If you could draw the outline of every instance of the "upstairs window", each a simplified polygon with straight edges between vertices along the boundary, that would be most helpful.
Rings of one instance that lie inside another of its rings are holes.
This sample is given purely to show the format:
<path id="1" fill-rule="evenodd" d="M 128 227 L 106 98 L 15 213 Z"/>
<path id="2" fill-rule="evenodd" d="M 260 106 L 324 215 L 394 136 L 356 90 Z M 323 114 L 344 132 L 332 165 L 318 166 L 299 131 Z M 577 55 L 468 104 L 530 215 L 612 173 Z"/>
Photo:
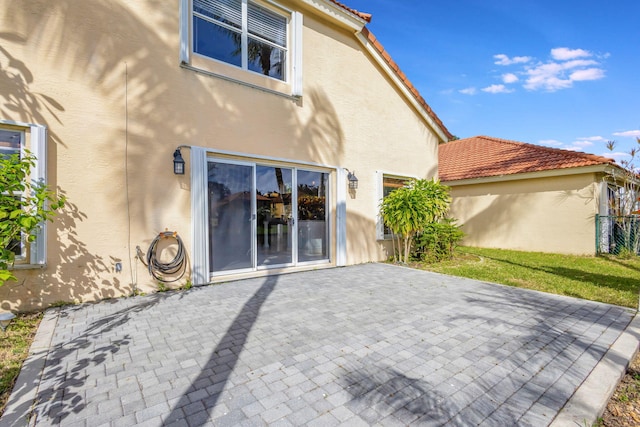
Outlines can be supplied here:
<path id="1" fill-rule="evenodd" d="M 194 52 L 235 66 L 283 81 L 287 81 L 288 34 L 288 18 L 248 0 L 193 0 L 193 28 L 192 39 Z"/>

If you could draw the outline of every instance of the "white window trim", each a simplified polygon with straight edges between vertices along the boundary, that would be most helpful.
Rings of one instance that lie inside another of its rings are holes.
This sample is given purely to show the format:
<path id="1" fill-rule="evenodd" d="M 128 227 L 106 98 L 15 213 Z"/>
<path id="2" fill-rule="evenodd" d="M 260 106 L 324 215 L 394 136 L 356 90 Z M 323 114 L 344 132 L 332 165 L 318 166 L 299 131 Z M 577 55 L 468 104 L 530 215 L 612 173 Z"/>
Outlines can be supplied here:
<path id="1" fill-rule="evenodd" d="M 38 182 L 47 185 L 47 129 L 44 125 L 39 125 L 6 120 L 0 120 L 0 126 L 5 125 L 21 128 L 24 132 L 28 131 L 30 136 L 29 150 L 36 158 L 35 167 L 32 169 L 30 178 L 32 182 Z M 30 257 L 26 262 L 14 265 L 14 269 L 20 269 L 46 266 L 47 232 L 47 221 L 40 224 L 38 229 L 35 234 L 36 238 L 30 245 L 29 251 Z M 23 140 L 20 149 L 23 154 L 26 147 Z"/>
<path id="2" fill-rule="evenodd" d="M 193 66 L 191 59 L 193 54 L 192 31 L 192 0 L 180 0 L 179 14 L 180 18 L 180 67 L 202 74 L 243 85 L 269 93 L 297 100 L 303 96 L 303 42 L 302 38 L 303 30 L 303 15 L 299 12 L 290 10 L 272 1 L 265 2 L 290 13 L 288 33 L 289 44 L 287 57 L 288 67 L 286 81 L 277 80 L 290 88 L 290 93 L 287 93 L 212 71 Z M 241 71 L 253 74 L 253 72 L 247 70 L 244 63 Z M 199 55 L 213 62 L 219 62 L 214 59 Z M 278 80 L 270 77 L 264 77 L 269 79 Z M 228 66 L 232 65 L 220 62 Z"/>
<path id="3" fill-rule="evenodd" d="M 384 194 L 384 178 L 404 179 L 408 180 L 413 179 L 417 179 L 417 177 L 410 175 L 394 173 L 390 173 L 385 171 L 376 171 L 376 199 L 377 205 L 375 206 L 376 218 L 376 239 L 380 241 L 386 241 L 391 240 L 391 236 L 384 234 L 384 223 L 380 211 L 380 206 L 383 200 Z"/>
<path id="4" fill-rule="evenodd" d="M 208 162 L 211 157 L 222 158 L 232 157 L 234 162 L 244 162 L 259 163 L 263 161 L 270 163 L 276 162 L 289 167 L 321 172 L 329 172 L 336 171 L 337 191 L 337 204 L 340 200 L 340 183 L 345 181 L 344 175 L 340 178 L 342 168 L 305 161 L 297 161 L 285 158 L 268 156 L 254 155 L 232 151 L 193 146 L 189 146 L 191 153 L 190 161 L 191 179 L 191 201 L 192 221 L 191 225 L 192 247 L 192 281 L 194 285 L 203 285 L 211 282 L 212 275 L 209 269 L 208 220 L 208 204 L 206 199 L 207 189 L 207 172 Z M 343 259 L 346 264 L 346 207 L 342 216 L 336 211 L 336 234 L 344 236 Z M 330 242 L 327 252 L 327 258 L 322 260 L 298 262 L 294 268 L 330 264 L 333 258 Z M 331 209 L 327 209 L 327 227 L 329 240 L 333 224 Z M 328 189 L 327 187 L 327 198 L 330 208 L 333 195 L 332 190 L 333 184 L 331 175 Z M 336 241 L 337 252 L 336 257 L 336 265 L 338 265 L 341 250 Z M 346 189 L 342 197 L 346 202 Z"/>

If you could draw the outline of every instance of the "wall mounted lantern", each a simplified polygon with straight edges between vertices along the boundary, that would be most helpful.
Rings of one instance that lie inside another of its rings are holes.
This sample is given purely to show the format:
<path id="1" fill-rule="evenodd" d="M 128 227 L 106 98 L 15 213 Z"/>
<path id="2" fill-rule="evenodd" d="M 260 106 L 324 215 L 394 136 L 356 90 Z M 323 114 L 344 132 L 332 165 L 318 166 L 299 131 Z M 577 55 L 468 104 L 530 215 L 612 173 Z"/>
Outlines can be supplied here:
<path id="1" fill-rule="evenodd" d="M 0 313 L 0 328 L 4 331 L 2 332 L 6 332 L 6 328 L 8 327 L 11 322 L 11 320 L 15 318 L 15 314 L 8 312 L 6 313 Z"/>
<path id="2" fill-rule="evenodd" d="M 173 154 L 174 159 L 173 162 L 173 168 L 174 174 L 179 175 L 184 175 L 185 171 L 185 162 L 181 154 L 180 148 L 177 148 Z"/>
<path id="3" fill-rule="evenodd" d="M 352 172 L 345 168 L 345 169 L 348 173 L 347 177 L 349 186 L 349 189 L 354 190 L 358 189 L 358 179 L 355 174 L 355 172 Z"/>

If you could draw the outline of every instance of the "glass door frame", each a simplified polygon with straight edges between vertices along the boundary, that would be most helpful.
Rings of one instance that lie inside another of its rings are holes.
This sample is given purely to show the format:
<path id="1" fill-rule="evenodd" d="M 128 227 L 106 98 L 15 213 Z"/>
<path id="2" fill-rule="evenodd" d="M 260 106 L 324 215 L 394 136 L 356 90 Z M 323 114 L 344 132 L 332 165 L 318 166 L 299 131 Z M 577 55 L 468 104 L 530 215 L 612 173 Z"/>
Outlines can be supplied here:
<path id="1" fill-rule="evenodd" d="M 297 211 L 297 197 L 293 196 L 297 194 L 297 168 L 292 165 L 283 165 L 265 162 L 256 161 L 254 164 L 254 192 L 257 196 L 257 174 L 255 173 L 257 166 L 275 168 L 279 167 L 291 170 L 292 177 L 291 184 L 291 207 L 293 219 L 292 228 L 289 232 L 291 235 L 291 262 L 287 263 L 268 265 L 258 265 L 257 256 L 258 251 L 257 228 L 257 202 L 255 203 L 256 217 L 255 247 L 256 259 L 254 265 L 254 270 L 265 270 L 279 268 L 293 267 L 298 264 L 297 239 L 298 222 L 296 217 Z"/>
<path id="2" fill-rule="evenodd" d="M 256 167 L 255 162 L 245 161 L 241 160 L 223 159 L 211 157 L 206 158 L 207 171 L 210 164 L 215 163 L 220 163 L 234 165 L 251 167 L 251 194 L 254 195 L 251 199 L 251 228 L 250 232 L 251 238 L 250 247 L 252 251 L 251 262 L 251 266 L 246 268 L 236 269 L 232 270 L 214 271 L 211 269 L 210 260 L 212 255 L 211 251 L 215 249 L 208 245 L 207 258 L 207 270 L 210 276 L 221 276 L 255 271 L 255 267 L 257 262 L 256 239 L 255 235 L 257 229 L 255 188 L 256 190 Z M 211 213 L 209 208 L 208 193 L 208 184 L 207 187 L 207 193 L 205 196 L 205 213 L 206 223 L 205 227 L 206 231 L 207 241 L 211 238 L 210 234 L 211 232 L 209 219 Z M 208 183 L 208 174 L 206 178 Z"/>
<path id="3" fill-rule="evenodd" d="M 219 271 L 212 271 L 209 262 L 213 248 L 206 245 L 206 271 L 209 278 L 260 271 L 310 265 L 325 265 L 331 263 L 332 255 L 332 228 L 334 219 L 332 217 L 334 213 L 331 207 L 333 176 L 330 168 L 308 165 L 257 159 L 235 159 L 205 155 L 204 164 L 204 190 L 208 192 L 208 178 L 207 172 L 209 163 L 220 163 L 252 167 L 251 210 L 251 232 L 252 266 L 247 268 Z M 286 168 L 292 170 L 292 212 L 294 219 L 292 234 L 292 252 L 291 263 L 258 266 L 257 258 L 257 202 L 256 193 L 257 185 L 256 166 L 277 167 Z M 321 259 L 305 261 L 299 261 L 298 234 L 298 170 L 326 173 L 327 177 L 325 209 L 325 222 L 326 256 Z M 209 220 L 210 212 L 207 192 L 204 197 L 204 233 L 208 242 L 210 238 L 210 231 Z"/>

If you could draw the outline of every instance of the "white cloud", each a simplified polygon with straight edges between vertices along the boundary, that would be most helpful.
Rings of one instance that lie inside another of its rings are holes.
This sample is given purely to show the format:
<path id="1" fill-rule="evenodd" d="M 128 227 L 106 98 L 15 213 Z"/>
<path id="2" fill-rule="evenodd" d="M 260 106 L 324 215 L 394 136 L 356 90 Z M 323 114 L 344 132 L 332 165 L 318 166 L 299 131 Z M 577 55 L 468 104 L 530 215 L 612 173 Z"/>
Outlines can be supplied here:
<path id="1" fill-rule="evenodd" d="M 519 80 L 517 76 L 515 74 L 511 73 L 507 73 L 502 75 L 502 79 L 504 83 L 508 84 L 513 83 Z"/>
<path id="2" fill-rule="evenodd" d="M 605 72 L 602 68 L 598 68 L 599 64 L 596 60 L 576 59 L 562 62 L 552 61 L 535 65 L 526 69 L 527 78 L 524 87 L 530 90 L 546 90 L 551 92 L 572 87 L 574 82 L 578 81 L 597 80 L 605 77 Z M 563 57 L 569 59 L 577 57 L 576 55 L 584 55 L 585 51 L 578 49 L 571 51 L 562 51 L 563 55 L 556 53 L 557 49 L 552 49 L 552 55 L 554 58 Z"/>
<path id="3" fill-rule="evenodd" d="M 603 142 L 607 141 L 606 139 L 600 136 L 591 136 L 589 137 L 581 137 L 577 138 L 578 140 L 587 141 Z"/>
<path id="4" fill-rule="evenodd" d="M 461 93 L 467 95 L 474 95 L 477 93 L 477 89 L 474 87 L 469 87 L 458 91 Z"/>
<path id="5" fill-rule="evenodd" d="M 563 61 L 583 57 L 588 57 L 592 56 L 591 52 L 581 49 L 571 49 L 564 47 L 556 48 L 551 50 L 551 55 L 553 59 Z"/>
<path id="6" fill-rule="evenodd" d="M 578 70 L 570 74 L 569 78 L 573 81 L 583 81 L 596 80 L 600 79 L 604 77 L 604 70 L 597 68 L 588 68 L 590 69 Z"/>
<path id="7" fill-rule="evenodd" d="M 593 142 L 592 142 L 588 140 L 577 140 L 573 142 L 573 146 L 576 147 L 584 148 L 585 147 L 593 146 Z"/>
<path id="8" fill-rule="evenodd" d="M 631 131 L 615 132 L 613 134 L 614 136 L 631 137 L 640 137 L 640 130 L 629 130 Z"/>
<path id="9" fill-rule="evenodd" d="M 527 56 L 518 56 L 511 58 L 504 54 L 498 54 L 494 55 L 495 63 L 497 65 L 501 65 L 505 66 L 508 65 L 525 63 L 529 62 L 532 58 Z"/>
<path id="10" fill-rule="evenodd" d="M 484 92 L 493 93 L 493 94 L 500 93 L 509 93 L 514 91 L 511 89 L 507 89 L 504 85 L 500 84 L 499 85 L 495 84 L 489 86 L 482 89 L 480 89 Z"/>

